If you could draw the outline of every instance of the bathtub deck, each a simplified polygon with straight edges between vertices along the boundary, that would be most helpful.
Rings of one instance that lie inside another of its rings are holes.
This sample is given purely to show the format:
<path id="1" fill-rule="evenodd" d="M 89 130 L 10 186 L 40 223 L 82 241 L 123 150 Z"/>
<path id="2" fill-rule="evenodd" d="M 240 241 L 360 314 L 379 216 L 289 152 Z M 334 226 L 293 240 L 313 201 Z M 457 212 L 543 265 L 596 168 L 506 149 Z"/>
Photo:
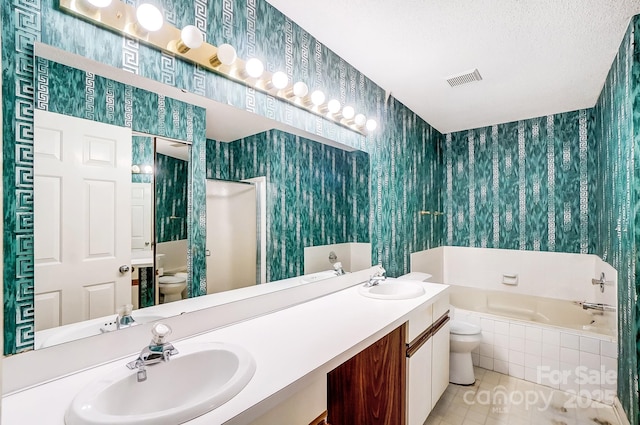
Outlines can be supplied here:
<path id="1" fill-rule="evenodd" d="M 495 372 L 475 367 L 475 373 L 477 380 L 473 386 L 462 386 L 450 384 L 440 400 L 436 405 L 424 425 L 496 425 L 500 424 L 517 425 L 581 425 L 586 424 L 621 425 L 612 407 L 598 402 L 585 399 L 577 399 L 571 394 Z"/>

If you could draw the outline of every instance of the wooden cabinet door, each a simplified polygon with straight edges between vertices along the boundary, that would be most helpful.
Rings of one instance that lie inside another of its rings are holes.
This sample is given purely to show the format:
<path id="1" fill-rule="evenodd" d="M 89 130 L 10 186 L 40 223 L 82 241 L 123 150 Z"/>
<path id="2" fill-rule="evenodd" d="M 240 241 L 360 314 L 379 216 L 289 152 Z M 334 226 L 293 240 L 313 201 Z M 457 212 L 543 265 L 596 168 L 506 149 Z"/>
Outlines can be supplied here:
<path id="1" fill-rule="evenodd" d="M 405 425 L 406 396 L 405 325 L 402 325 L 332 371 L 328 375 L 328 422 L 333 425 Z"/>

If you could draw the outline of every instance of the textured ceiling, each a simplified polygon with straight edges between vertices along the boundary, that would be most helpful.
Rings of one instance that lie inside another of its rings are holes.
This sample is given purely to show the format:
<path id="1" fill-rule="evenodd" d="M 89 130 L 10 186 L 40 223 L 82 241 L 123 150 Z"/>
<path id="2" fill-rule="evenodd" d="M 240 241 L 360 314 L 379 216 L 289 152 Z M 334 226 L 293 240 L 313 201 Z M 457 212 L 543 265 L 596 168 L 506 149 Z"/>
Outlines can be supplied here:
<path id="1" fill-rule="evenodd" d="M 478 0 L 470 1 L 450 0 L 266 0 L 441 132 L 445 133 L 584 108 L 594 107 L 631 17 L 640 12 L 640 0 Z M 452 88 L 444 78 L 477 68 L 484 80 Z"/>

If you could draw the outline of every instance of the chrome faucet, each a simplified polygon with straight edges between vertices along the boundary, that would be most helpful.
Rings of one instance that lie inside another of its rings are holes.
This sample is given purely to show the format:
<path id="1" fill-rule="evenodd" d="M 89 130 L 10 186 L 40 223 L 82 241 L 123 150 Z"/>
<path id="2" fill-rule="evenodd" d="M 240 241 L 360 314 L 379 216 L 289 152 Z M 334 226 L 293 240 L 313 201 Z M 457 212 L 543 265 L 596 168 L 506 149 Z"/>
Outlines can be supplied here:
<path id="1" fill-rule="evenodd" d="M 382 263 L 378 265 L 378 270 L 374 273 L 364 285 L 366 287 L 370 287 L 378 285 L 382 281 L 386 280 L 386 270 L 382 267 Z"/>
<path id="2" fill-rule="evenodd" d="M 343 269 L 342 263 L 340 262 L 335 262 L 333 265 L 336 275 L 340 276 L 345 274 L 345 272 Z"/>
<path id="3" fill-rule="evenodd" d="M 131 314 L 132 313 L 133 305 L 131 304 L 126 304 L 118 309 L 118 316 L 116 319 L 116 329 L 118 330 L 135 326 L 139 324 L 134 319 Z"/>
<path id="4" fill-rule="evenodd" d="M 152 329 L 153 337 L 149 345 L 144 347 L 136 360 L 129 362 L 126 366 L 130 369 L 137 369 L 137 382 L 145 381 L 147 378 L 146 366 L 162 362 L 168 362 L 171 356 L 178 354 L 178 350 L 170 343 L 164 340 L 171 332 L 171 328 L 167 325 L 160 323 L 156 323 Z"/>
<path id="5" fill-rule="evenodd" d="M 589 309 L 604 312 L 613 312 L 617 311 L 615 307 L 607 304 L 601 303 L 581 302 L 580 304 L 584 310 L 588 310 Z"/>
<path id="6" fill-rule="evenodd" d="M 606 273 L 602 272 L 599 279 L 592 279 L 592 285 L 599 285 L 600 287 L 600 292 L 603 293 L 605 288 L 604 288 L 607 283 L 605 278 L 605 274 Z"/>

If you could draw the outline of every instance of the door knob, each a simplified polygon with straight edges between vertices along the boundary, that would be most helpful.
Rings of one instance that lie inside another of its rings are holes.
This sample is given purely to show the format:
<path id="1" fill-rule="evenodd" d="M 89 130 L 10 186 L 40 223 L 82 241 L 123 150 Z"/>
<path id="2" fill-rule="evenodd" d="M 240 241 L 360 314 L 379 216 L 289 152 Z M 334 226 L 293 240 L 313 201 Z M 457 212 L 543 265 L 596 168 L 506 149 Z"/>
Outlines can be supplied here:
<path id="1" fill-rule="evenodd" d="M 131 268 L 127 265 L 123 265 L 119 267 L 119 272 L 122 274 L 127 273 L 130 269 Z"/>

